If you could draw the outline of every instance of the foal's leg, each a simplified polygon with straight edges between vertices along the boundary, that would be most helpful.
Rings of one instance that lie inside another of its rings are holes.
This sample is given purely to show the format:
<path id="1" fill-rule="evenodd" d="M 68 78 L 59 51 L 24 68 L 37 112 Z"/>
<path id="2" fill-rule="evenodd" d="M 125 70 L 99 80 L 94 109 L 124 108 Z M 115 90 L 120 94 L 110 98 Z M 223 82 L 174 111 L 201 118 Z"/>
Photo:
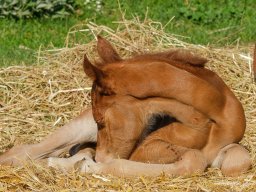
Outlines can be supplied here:
<path id="1" fill-rule="evenodd" d="M 187 150 L 192 148 L 195 149 L 201 149 L 207 142 L 207 135 L 209 131 L 208 127 L 203 127 L 195 129 L 192 127 L 185 125 L 181 123 L 176 122 L 170 124 L 155 131 L 145 138 L 145 140 L 138 144 L 135 150 L 132 154 L 129 159 L 135 161 L 157 163 L 172 163 L 181 157 Z"/>
<path id="2" fill-rule="evenodd" d="M 79 143 L 92 142 L 96 142 L 97 138 L 97 126 L 93 118 L 91 109 L 89 108 L 83 112 L 76 118 L 56 131 L 41 142 L 36 144 L 16 146 L 11 149 L 0 156 L 0 165 L 18 165 L 22 163 L 22 161 L 29 159 L 34 160 L 42 159 L 48 157 L 53 156 L 57 156 L 64 152 L 69 150 L 72 146 Z"/>
<path id="3" fill-rule="evenodd" d="M 180 159 L 181 156 L 187 151 L 188 151 L 188 148 L 183 147 L 171 144 L 165 141 L 158 139 L 149 139 L 148 142 L 146 138 L 146 141 L 142 144 L 134 151 L 129 159 L 130 160 L 139 162 L 163 164 L 172 163 Z"/>
<path id="4" fill-rule="evenodd" d="M 155 162 L 155 159 L 163 159 L 168 160 L 163 163 L 170 163 L 174 161 L 167 161 L 172 159 L 176 159 L 182 155 L 187 149 L 201 149 L 207 142 L 209 130 L 207 127 L 203 127 L 195 129 L 192 127 L 183 124 L 181 123 L 175 122 L 161 128 L 147 136 L 144 141 L 138 144 L 135 150 L 132 154 L 130 158 L 132 160 L 144 162 L 150 161 Z"/>
<path id="5" fill-rule="evenodd" d="M 77 168 L 83 173 L 111 174 L 113 175 L 126 177 L 131 176 L 142 176 L 140 175 L 149 176 L 157 176 L 163 173 L 173 175 L 179 175 L 192 174 L 197 172 L 202 173 L 207 166 L 206 160 L 203 155 L 199 150 L 195 150 L 191 149 L 183 154 L 180 158 L 182 159 L 171 164 L 151 164 L 136 162 L 128 160 L 122 159 L 114 159 L 107 163 L 96 163 L 90 158 L 86 158 L 78 163 L 77 164 Z"/>
<path id="6" fill-rule="evenodd" d="M 249 152 L 242 146 L 238 144 L 230 144 L 220 150 L 217 156 L 211 166 L 220 168 L 223 174 L 227 176 L 235 176 L 245 172 L 251 167 L 252 163 Z"/>
<path id="7" fill-rule="evenodd" d="M 62 170 L 63 172 L 70 171 L 74 170 L 75 166 L 76 163 L 86 158 L 93 158 L 95 155 L 95 150 L 91 148 L 86 148 L 79 151 L 79 152 L 72 156 L 68 158 L 50 157 L 41 161 L 42 162 L 47 165 L 47 166 L 56 168 Z"/>

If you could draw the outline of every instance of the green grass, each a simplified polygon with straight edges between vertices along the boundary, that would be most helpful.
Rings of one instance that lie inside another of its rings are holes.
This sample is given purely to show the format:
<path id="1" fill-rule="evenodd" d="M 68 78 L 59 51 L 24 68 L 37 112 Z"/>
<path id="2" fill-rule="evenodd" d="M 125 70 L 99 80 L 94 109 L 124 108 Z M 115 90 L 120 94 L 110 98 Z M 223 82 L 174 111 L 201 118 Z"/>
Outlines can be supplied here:
<path id="1" fill-rule="evenodd" d="M 0 47 L 0 64 L 5 65 L 15 64 L 27 63 L 29 64 L 35 62 L 35 51 L 38 50 L 41 45 L 46 46 L 52 44 L 57 47 L 61 47 L 64 45 L 65 35 L 72 24 L 76 23 L 71 21 L 61 20 L 52 22 L 51 20 L 46 20 L 42 21 L 42 22 L 38 20 L 20 21 L 17 22 L 13 20 L 1 20 L 0 23 L 1 32 L 0 35 L 1 42 Z"/>
<path id="2" fill-rule="evenodd" d="M 127 1 L 123 1 L 122 5 L 126 9 L 129 17 L 132 12 L 142 17 L 146 14 L 140 10 L 145 10 L 145 6 L 149 8 L 148 17 L 160 21 L 164 24 L 169 21 L 169 19 L 175 16 L 174 20 L 166 28 L 167 32 L 174 33 L 190 37 L 189 41 L 192 43 L 203 44 L 207 44 L 209 43 L 217 45 L 223 45 L 230 44 L 237 40 L 246 43 L 256 40 L 256 28 L 255 24 L 256 12 L 256 0 L 242 0 L 238 1 L 228 0 L 218 0 L 214 1 L 204 0 L 179 0 L 173 1 L 157 0 L 143 1 L 139 3 L 135 0 L 131 0 Z"/>
<path id="3" fill-rule="evenodd" d="M 244 44 L 256 41 L 256 27 L 255 23 L 256 13 L 256 5 L 255 0 L 245 0 L 237 1 L 227 0 L 209 1 L 189 0 L 187 5 L 183 0 L 170 1 L 162 0 L 149 0 L 145 1 L 129 0 L 125 1 L 120 0 L 121 9 L 126 11 L 126 17 L 131 18 L 135 15 L 143 19 L 148 7 L 148 18 L 161 22 L 165 24 L 174 16 L 173 20 L 166 28 L 167 32 L 181 35 L 189 37 L 187 41 L 197 44 L 211 44 L 217 46 L 221 46 L 229 44 L 234 44 L 238 41 Z M 50 45 L 57 47 L 63 47 L 68 30 L 74 25 L 80 23 L 91 20 L 99 24 L 103 24 L 114 28 L 115 26 L 112 21 L 120 20 L 121 15 L 118 9 L 118 5 L 116 0 L 104 0 L 103 8 L 100 12 L 96 12 L 92 9 L 88 9 L 88 6 L 82 6 L 84 1 L 76 0 L 80 6 L 80 14 L 74 15 L 64 19 L 34 19 L 26 20 L 0 19 L 0 66 L 4 66 L 24 64 L 33 64 L 36 60 L 36 52 L 40 46 L 44 49 Z M 91 5 L 95 5 L 95 1 L 91 1 Z"/>
<path id="4" fill-rule="evenodd" d="M 55 47 L 63 47 L 64 45 L 66 35 L 70 27 L 76 24 L 79 20 L 72 19 L 62 20 L 43 20 L 37 20 L 21 21 L 15 22 L 17 21 L 4 20 L 0 21 L 0 25 L 1 30 L 0 37 L 1 41 L 0 48 L 0 64 L 6 65 L 15 64 L 21 64 L 22 62 L 30 64 L 34 62 L 36 57 L 36 52 L 41 45 L 44 48 L 51 45 Z"/>

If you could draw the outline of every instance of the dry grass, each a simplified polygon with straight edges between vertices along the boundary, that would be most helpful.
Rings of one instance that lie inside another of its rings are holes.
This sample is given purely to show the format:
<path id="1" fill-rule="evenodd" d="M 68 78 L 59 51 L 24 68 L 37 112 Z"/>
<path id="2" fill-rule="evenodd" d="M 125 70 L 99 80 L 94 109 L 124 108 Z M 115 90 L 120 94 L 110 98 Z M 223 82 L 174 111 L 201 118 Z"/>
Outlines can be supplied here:
<path id="1" fill-rule="evenodd" d="M 253 160 L 253 168 L 247 173 L 238 177 L 223 177 L 219 170 L 211 169 L 201 175 L 196 175 L 189 177 L 181 177 L 175 178 L 164 175 L 154 178 L 141 177 L 131 178 L 119 178 L 111 176 L 85 175 L 80 175 L 76 173 L 64 174 L 52 169 L 41 167 L 35 164 L 31 164 L 21 168 L 0 166 L 0 191 L 220 191 L 253 191 L 256 187 L 255 165 L 256 143 L 256 86 L 252 81 L 252 74 L 250 70 L 252 61 L 252 46 L 243 47 L 239 46 L 231 48 L 213 48 L 185 43 L 183 37 L 165 33 L 164 28 L 160 23 L 149 21 L 127 20 L 123 18 L 115 32 L 105 26 L 99 26 L 92 23 L 72 28 L 67 38 L 67 47 L 62 49 L 39 52 L 38 57 L 38 65 L 27 67 L 16 66 L 0 69 L 0 152 L 4 152 L 12 146 L 22 143 L 36 143 L 55 129 L 59 127 L 78 114 L 85 107 L 91 103 L 89 95 L 91 82 L 84 75 L 81 63 L 82 56 L 86 52 L 91 59 L 98 58 L 95 54 L 95 35 L 100 34 L 104 36 L 113 43 L 122 56 L 127 57 L 133 54 L 151 51 L 160 51 L 169 48 L 186 48 L 206 57 L 210 60 L 207 66 L 218 73 L 233 90 L 243 104 L 247 119 L 247 129 L 242 144 L 249 149 Z"/>

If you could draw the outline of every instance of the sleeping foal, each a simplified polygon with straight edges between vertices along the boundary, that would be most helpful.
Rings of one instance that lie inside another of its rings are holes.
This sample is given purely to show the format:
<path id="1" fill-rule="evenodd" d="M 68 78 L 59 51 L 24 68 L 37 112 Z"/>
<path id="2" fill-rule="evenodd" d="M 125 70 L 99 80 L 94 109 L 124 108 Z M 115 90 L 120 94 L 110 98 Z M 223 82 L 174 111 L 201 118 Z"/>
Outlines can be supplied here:
<path id="1" fill-rule="evenodd" d="M 241 104 L 230 90 L 216 74 L 203 67 L 205 60 L 187 53 L 177 52 L 169 52 L 157 54 L 139 56 L 132 59 L 122 60 L 108 42 L 103 39 L 99 38 L 98 52 L 104 62 L 98 66 L 93 66 L 85 56 L 84 67 L 85 72 L 94 82 L 92 92 L 93 113 L 99 129 L 95 161 L 107 163 L 107 171 L 116 174 L 133 175 L 136 167 L 130 167 L 128 162 L 123 163 L 120 169 L 116 168 L 115 163 L 119 165 L 122 160 L 112 160 L 120 158 L 144 162 L 163 163 L 170 163 L 171 168 L 164 170 L 168 173 L 176 175 L 198 171 L 203 171 L 207 165 L 218 166 L 222 163 L 222 171 L 226 174 L 234 174 L 247 170 L 250 165 L 250 159 L 247 151 L 239 145 L 233 144 L 239 142 L 243 136 L 245 128 L 244 112 Z M 144 141 L 137 145 L 150 116 L 161 113 L 169 115 L 178 121 L 165 126 L 149 135 Z M 171 103 L 176 101 L 174 105 L 178 107 L 177 100 L 180 104 L 191 107 L 200 116 L 195 118 L 192 114 L 186 116 L 184 107 L 179 106 L 181 111 L 177 112 Z M 156 150 L 160 150 L 158 154 L 154 154 Z M 109 163 L 114 167 L 111 171 Z M 227 155 L 223 156 L 223 149 Z M 236 162 L 231 160 L 235 157 Z M 160 154 L 164 154 L 162 159 Z"/>
<path id="2" fill-rule="evenodd" d="M 223 174 L 234 175 L 247 170 L 251 164 L 248 152 L 241 146 L 233 143 L 239 142 L 244 134 L 245 124 L 244 112 L 240 103 L 219 77 L 214 73 L 204 68 L 206 60 L 181 51 L 174 51 L 163 53 L 139 56 L 128 60 L 122 60 L 113 48 L 106 40 L 99 38 L 98 43 L 98 52 L 104 62 L 99 66 L 93 66 L 85 56 L 84 69 L 86 73 L 94 82 L 92 93 L 93 109 L 94 117 L 98 126 L 98 134 L 96 156 L 97 163 L 93 162 L 91 153 L 86 149 L 67 159 L 51 158 L 47 160 L 48 165 L 69 168 L 75 163 L 87 156 L 87 158 L 75 165 L 83 172 L 109 173 L 126 176 L 133 175 L 157 175 L 163 172 L 175 175 L 180 175 L 197 171 L 203 171 L 208 166 L 221 167 Z M 0 164 L 17 163 L 29 155 L 33 159 L 39 159 L 58 155 L 75 144 L 96 141 L 97 128 L 93 120 L 89 109 L 41 143 L 12 149 L 0 158 Z M 158 115 L 172 117 L 172 121 L 160 127 L 152 132 L 148 131 L 149 125 Z M 135 162 L 134 161 L 169 164 L 151 164 Z M 128 158 L 133 161 L 123 160 Z"/>

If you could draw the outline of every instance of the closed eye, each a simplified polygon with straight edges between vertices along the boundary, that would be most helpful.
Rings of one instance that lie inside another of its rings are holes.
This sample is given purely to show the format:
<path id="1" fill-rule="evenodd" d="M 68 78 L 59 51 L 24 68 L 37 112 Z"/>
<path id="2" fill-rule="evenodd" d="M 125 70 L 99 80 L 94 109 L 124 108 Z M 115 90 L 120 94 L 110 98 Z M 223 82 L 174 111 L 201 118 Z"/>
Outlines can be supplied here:
<path id="1" fill-rule="evenodd" d="M 99 93 L 101 94 L 99 95 L 104 96 L 109 96 L 114 95 L 106 91 L 103 91 Z"/>
<path id="2" fill-rule="evenodd" d="M 99 90 L 99 94 L 102 96 L 111 96 L 116 94 L 111 90 L 106 88 L 102 88 Z"/>

